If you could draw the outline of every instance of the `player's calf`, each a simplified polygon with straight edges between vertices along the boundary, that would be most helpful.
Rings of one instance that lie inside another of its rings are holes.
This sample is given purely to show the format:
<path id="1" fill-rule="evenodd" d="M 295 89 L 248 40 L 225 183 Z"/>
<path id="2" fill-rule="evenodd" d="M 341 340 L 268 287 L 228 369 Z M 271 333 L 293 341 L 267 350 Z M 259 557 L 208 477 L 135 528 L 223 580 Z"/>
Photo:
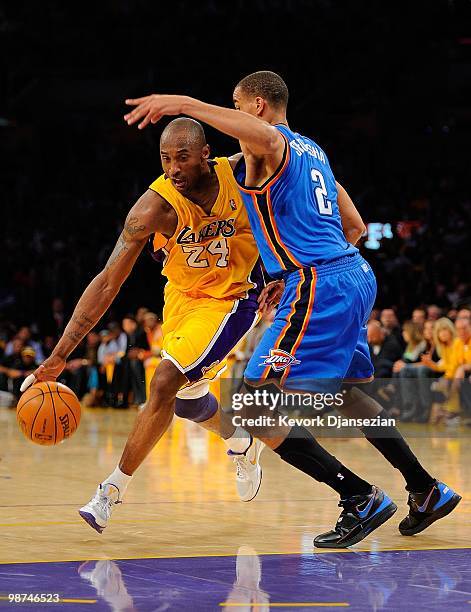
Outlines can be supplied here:
<path id="1" fill-rule="evenodd" d="M 257 494 L 260 488 L 262 476 L 262 470 L 259 462 L 259 458 L 264 446 L 262 442 L 253 438 L 250 434 L 240 427 L 227 426 L 222 422 L 225 415 L 218 410 L 218 402 L 214 395 L 209 392 L 207 383 L 206 387 L 202 385 L 180 391 L 177 395 L 175 407 L 175 414 L 180 417 L 188 419 L 198 423 L 203 427 L 220 435 L 224 440 L 228 448 L 228 454 L 233 457 L 236 468 L 236 485 L 238 494 L 241 501 L 251 501 Z"/>
<path id="2" fill-rule="evenodd" d="M 106 526 L 116 505 L 122 502 L 125 491 L 134 473 L 167 429 L 173 418 L 176 393 L 186 379 L 170 361 L 163 360 L 159 365 L 151 382 L 150 395 L 145 408 L 137 417 L 124 449 L 119 465 L 111 475 L 98 486 L 95 496 L 84 506 L 79 510 L 79 514 L 92 528 L 101 533 Z"/>

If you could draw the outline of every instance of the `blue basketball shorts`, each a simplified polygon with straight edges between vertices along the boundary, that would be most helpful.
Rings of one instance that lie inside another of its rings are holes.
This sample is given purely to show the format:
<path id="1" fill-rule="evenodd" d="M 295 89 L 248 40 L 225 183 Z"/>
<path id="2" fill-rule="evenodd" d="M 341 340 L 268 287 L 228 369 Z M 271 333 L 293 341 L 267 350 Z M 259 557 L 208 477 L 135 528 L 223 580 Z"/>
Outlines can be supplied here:
<path id="1" fill-rule="evenodd" d="M 377 289 L 375 276 L 370 266 L 357 252 L 329 264 L 296 270 L 285 276 L 285 289 L 273 323 L 263 336 L 246 368 L 245 377 L 249 384 L 256 385 L 272 382 L 287 390 L 300 391 L 315 391 L 326 387 L 318 381 L 350 381 L 365 382 L 372 377 L 374 372 L 367 342 L 367 322 L 374 304 Z"/>

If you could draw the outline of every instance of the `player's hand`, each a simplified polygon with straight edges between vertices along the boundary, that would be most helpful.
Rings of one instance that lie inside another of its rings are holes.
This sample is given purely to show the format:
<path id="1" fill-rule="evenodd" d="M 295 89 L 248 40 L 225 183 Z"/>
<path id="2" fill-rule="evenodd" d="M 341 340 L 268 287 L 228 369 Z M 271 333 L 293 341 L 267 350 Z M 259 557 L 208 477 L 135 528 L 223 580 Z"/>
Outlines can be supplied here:
<path id="1" fill-rule="evenodd" d="M 52 355 L 44 361 L 36 370 L 25 379 L 20 388 L 20 391 L 23 392 L 30 386 L 37 382 L 48 381 L 55 381 L 57 377 L 61 374 L 66 365 L 66 360 L 56 355 Z"/>
<path id="2" fill-rule="evenodd" d="M 278 280 L 280 281 L 273 281 L 267 284 L 260 294 L 258 300 L 259 305 L 259 309 L 262 314 L 266 314 L 270 312 L 273 308 L 279 304 L 282 295 L 284 291 L 285 287 L 284 281 Z"/>
<path id="3" fill-rule="evenodd" d="M 184 101 L 188 99 L 186 96 L 176 95 L 165 95 L 154 94 L 136 99 L 126 99 L 125 102 L 127 105 L 136 107 L 132 111 L 123 116 L 128 125 L 132 125 L 139 121 L 138 128 L 143 129 L 150 123 L 156 124 L 164 115 L 177 115 L 181 114 Z"/>

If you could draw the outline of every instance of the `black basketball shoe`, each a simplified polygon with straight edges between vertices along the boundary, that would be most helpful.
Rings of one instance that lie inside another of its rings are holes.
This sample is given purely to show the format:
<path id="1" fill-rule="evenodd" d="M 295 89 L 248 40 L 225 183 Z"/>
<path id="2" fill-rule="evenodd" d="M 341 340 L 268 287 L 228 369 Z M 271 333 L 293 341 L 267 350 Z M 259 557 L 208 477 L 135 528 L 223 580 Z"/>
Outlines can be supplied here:
<path id="1" fill-rule="evenodd" d="M 408 516 L 403 519 L 399 525 L 399 530 L 402 535 L 409 536 L 419 533 L 439 519 L 444 517 L 450 513 L 458 504 L 462 498 L 444 483 L 437 481 L 431 488 L 424 492 L 409 492 L 408 504 L 410 508 Z"/>
<path id="2" fill-rule="evenodd" d="M 346 548 L 360 541 L 390 518 L 396 512 L 397 507 L 391 499 L 381 490 L 373 485 L 371 494 L 354 496 L 340 501 L 339 506 L 343 508 L 335 527 L 332 531 L 321 534 L 314 539 L 314 546 L 322 548 Z"/>

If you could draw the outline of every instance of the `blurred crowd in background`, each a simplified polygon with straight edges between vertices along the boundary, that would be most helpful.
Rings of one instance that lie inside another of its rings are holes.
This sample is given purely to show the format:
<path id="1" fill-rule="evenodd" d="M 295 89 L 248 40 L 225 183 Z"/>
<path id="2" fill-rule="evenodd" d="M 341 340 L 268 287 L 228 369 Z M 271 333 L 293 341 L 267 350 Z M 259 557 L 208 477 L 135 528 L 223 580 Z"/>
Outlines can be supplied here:
<path id="1" fill-rule="evenodd" d="M 415 308 L 410 314 L 410 318 L 401 324 L 393 308 L 374 309 L 368 324 L 368 341 L 377 379 L 366 387 L 392 415 L 405 422 L 460 424 L 471 424 L 471 306 L 445 309 L 433 304 Z M 159 362 L 162 345 L 162 330 L 159 315 L 141 306 L 134 314 L 127 314 L 119 321 L 111 321 L 99 331 L 91 331 L 68 359 L 67 366 L 59 380 L 73 389 L 86 406 L 125 408 L 145 404 L 150 381 Z M 16 328 L 0 329 L 0 405 L 15 405 L 22 382 L 53 349 L 57 335 L 40 336 L 32 326 Z M 228 366 L 222 377 L 233 379 L 236 386 L 240 383 L 246 364 L 264 332 L 271 323 L 275 314 L 274 310 L 262 317 L 259 323 L 233 351 L 228 359 Z M 56 317 L 58 334 L 66 321 L 62 317 Z"/>
<path id="2" fill-rule="evenodd" d="M 186 94 L 230 107 L 233 87 L 242 76 L 259 69 L 274 69 L 284 77 L 290 89 L 289 120 L 292 128 L 315 139 L 326 152 L 337 180 L 347 188 L 369 229 L 360 249 L 378 275 L 378 309 L 368 329 L 378 377 L 395 379 L 393 384 L 371 390 L 406 420 L 444 419 L 450 423 L 466 410 L 466 377 L 461 366 L 470 361 L 464 308 L 471 303 L 471 199 L 469 187 L 470 93 L 471 44 L 460 0 L 382 3 L 380 11 L 371 0 L 255 0 L 233 1 L 229 20 L 226 5 L 209 0 L 191 3 L 180 0 L 166 5 L 139 0 L 106 1 L 88 11 L 77 5 L 48 0 L 38 4 L 13 2 L 0 9 L 0 118 L 1 192 L 2 204 L 0 286 L 0 388 L 16 397 L 21 379 L 49 354 L 84 288 L 108 258 L 129 208 L 161 171 L 158 142 L 165 122 L 141 132 L 123 123 L 124 99 L 153 92 Z M 97 332 L 93 331 L 71 357 L 63 379 L 89 404 L 123 407 L 144 402 L 146 385 L 158 359 L 164 280 L 149 256 L 142 255 Z M 205 127 L 213 155 L 235 154 L 237 142 Z M 263 321 L 230 361 L 239 376 L 255 337 L 268 322 Z M 433 413 L 410 394 L 417 380 Z M 248 19 L 258 23 L 256 48 L 249 43 Z M 453 373 L 448 360 L 462 349 L 463 361 Z M 275 40 L 282 23 L 282 40 Z M 145 303 L 150 311 L 135 308 Z"/>

